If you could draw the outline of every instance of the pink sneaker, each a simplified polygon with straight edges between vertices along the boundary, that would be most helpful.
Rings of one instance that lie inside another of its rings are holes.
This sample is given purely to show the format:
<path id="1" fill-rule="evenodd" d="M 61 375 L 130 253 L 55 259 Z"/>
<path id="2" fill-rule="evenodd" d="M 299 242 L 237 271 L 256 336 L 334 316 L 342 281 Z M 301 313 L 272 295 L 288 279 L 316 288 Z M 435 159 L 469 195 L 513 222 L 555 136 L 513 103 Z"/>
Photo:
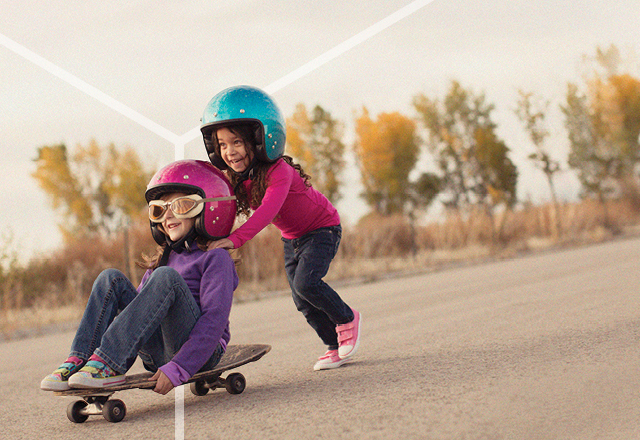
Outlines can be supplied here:
<path id="1" fill-rule="evenodd" d="M 338 351 L 340 358 L 345 359 L 354 355 L 358 349 L 360 338 L 361 317 L 360 313 L 352 309 L 354 314 L 354 320 L 346 324 L 337 325 L 336 329 L 338 336 L 339 347 Z"/>
<path id="2" fill-rule="evenodd" d="M 338 354 L 338 350 L 328 350 L 324 355 L 320 357 L 314 366 L 314 370 L 316 371 L 328 369 L 334 369 L 339 367 L 348 361 L 348 359 L 341 359 Z"/>

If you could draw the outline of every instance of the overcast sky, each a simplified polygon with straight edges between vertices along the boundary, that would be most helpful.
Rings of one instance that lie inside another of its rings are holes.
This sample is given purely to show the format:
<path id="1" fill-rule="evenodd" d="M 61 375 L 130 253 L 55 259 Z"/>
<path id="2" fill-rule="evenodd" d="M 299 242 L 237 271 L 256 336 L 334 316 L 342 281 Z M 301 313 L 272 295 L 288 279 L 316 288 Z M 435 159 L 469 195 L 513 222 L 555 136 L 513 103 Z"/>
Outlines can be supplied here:
<path id="1" fill-rule="evenodd" d="M 154 1 L 66 1 L 3 0 L 0 22 L 0 124 L 2 209 L 0 219 L 0 238 L 11 237 L 20 255 L 27 258 L 60 244 L 56 224 L 63 220 L 50 209 L 49 201 L 31 176 L 38 146 L 63 142 L 72 149 L 78 144 L 86 145 L 93 137 L 101 145 L 131 146 L 137 149 L 150 167 L 157 168 L 176 158 L 176 140 L 197 127 L 206 103 L 217 92 L 232 85 L 247 84 L 267 88 L 296 70 L 409 5 L 420 6 L 400 20 L 366 36 L 359 44 L 322 65 L 311 67 L 303 76 L 272 93 L 287 118 L 299 102 L 310 108 L 318 104 L 347 125 L 346 139 L 352 140 L 353 116 L 365 105 L 372 114 L 397 111 L 413 117 L 411 99 L 420 92 L 432 97 L 444 96 L 452 78 L 478 93 L 485 93 L 488 101 L 496 105 L 494 118 L 520 172 L 519 196 L 547 200 L 549 192 L 541 175 L 525 158 L 533 150 L 513 113 L 519 88 L 535 92 L 553 102 L 554 142 L 558 159 L 566 159 L 567 145 L 558 108 L 568 81 L 580 82 L 582 55 L 594 55 L 596 47 L 618 46 L 637 75 L 640 49 L 640 8 L 637 0 L 565 0 L 436 0 L 417 3 L 407 0 L 333 1 Z M 162 129 L 150 129 L 45 69 L 42 59 L 133 111 Z M 345 176 L 350 191 L 338 206 L 345 224 L 353 224 L 367 209 L 357 197 L 358 175 L 352 172 Z M 186 144 L 183 157 L 205 159 L 201 137 L 193 137 Z M 558 187 L 565 199 L 575 198 L 578 188 L 574 178 L 567 174 Z M 29 53 L 42 57 L 28 60 Z"/>

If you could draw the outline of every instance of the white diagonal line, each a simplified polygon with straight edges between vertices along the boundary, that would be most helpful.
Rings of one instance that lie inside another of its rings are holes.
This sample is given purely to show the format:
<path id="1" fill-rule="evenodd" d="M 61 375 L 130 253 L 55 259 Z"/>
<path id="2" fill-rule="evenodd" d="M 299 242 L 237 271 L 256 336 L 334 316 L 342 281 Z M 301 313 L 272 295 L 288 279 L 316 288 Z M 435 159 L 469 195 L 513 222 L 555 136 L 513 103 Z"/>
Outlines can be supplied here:
<path id="1" fill-rule="evenodd" d="M 179 142 L 179 136 L 175 134 L 146 117 L 75 76 L 28 49 L 5 36 L 0 33 L 0 44 L 6 47 L 19 55 L 66 82 L 83 92 L 116 111 L 163 138 L 175 144 Z"/>
<path id="2" fill-rule="evenodd" d="M 287 75 L 265 87 L 265 92 L 271 94 L 276 92 L 320 67 L 321 66 L 343 54 L 349 50 L 371 38 L 399 21 L 414 13 L 434 0 L 416 0 L 376 23 L 316 58 L 300 67 Z"/>
<path id="3" fill-rule="evenodd" d="M 184 391 L 185 385 L 181 385 L 174 388 L 175 392 L 175 403 L 174 408 L 175 412 L 174 429 L 174 436 L 175 440 L 184 440 L 184 398 Z"/>
<path id="4" fill-rule="evenodd" d="M 184 145 L 200 135 L 200 126 L 195 127 L 181 136 L 177 135 L 122 103 L 114 99 L 82 80 L 5 36 L 0 33 L 0 44 L 75 87 L 175 145 L 175 155 L 176 159 L 184 158 Z M 272 94 L 312 72 L 318 68 L 381 32 L 399 21 L 411 15 L 434 0 L 416 0 L 409 4 L 352 37 L 264 88 L 267 93 Z"/>
<path id="5" fill-rule="evenodd" d="M 340 44 L 269 85 L 264 88 L 265 92 L 272 94 L 278 91 L 315 70 L 325 64 L 343 54 L 349 50 L 362 43 L 396 23 L 414 13 L 435 0 L 416 0 L 376 23 Z M 200 135 L 200 127 L 198 126 L 183 134 L 180 138 L 181 143 L 185 144 L 194 139 Z"/>

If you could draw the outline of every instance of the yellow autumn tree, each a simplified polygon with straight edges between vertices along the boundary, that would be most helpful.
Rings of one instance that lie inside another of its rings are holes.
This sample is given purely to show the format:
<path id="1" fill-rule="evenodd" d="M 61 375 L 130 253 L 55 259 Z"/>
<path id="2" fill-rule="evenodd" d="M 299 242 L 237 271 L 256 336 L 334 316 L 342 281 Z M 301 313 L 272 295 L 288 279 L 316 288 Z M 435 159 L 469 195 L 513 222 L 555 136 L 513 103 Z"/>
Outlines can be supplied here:
<path id="1" fill-rule="evenodd" d="M 72 155 L 64 143 L 40 147 L 35 160 L 36 170 L 32 175 L 51 200 L 53 208 L 60 213 L 63 219 L 59 225 L 63 238 L 67 242 L 72 242 L 76 237 L 96 234 L 108 236 L 114 233 L 129 219 L 140 214 L 146 207 L 144 192 L 153 172 L 144 168 L 136 152 L 129 147 L 120 152 L 113 144 L 101 148 L 93 139 L 87 146 L 78 145 L 75 151 Z"/>
<path id="2" fill-rule="evenodd" d="M 341 198 L 340 189 L 341 182 L 339 177 L 345 165 L 344 156 L 345 147 L 342 141 L 343 131 L 343 124 L 332 118 L 331 114 L 318 105 L 314 107 L 310 115 L 304 104 L 298 104 L 294 113 L 287 121 L 287 150 L 311 177 L 314 187 L 320 191 L 334 204 Z"/>
<path id="3" fill-rule="evenodd" d="M 379 214 L 386 215 L 405 212 L 407 203 L 411 201 L 411 191 L 412 185 L 409 180 L 409 175 L 416 165 L 420 149 L 420 142 L 416 132 L 416 124 L 409 118 L 397 112 L 379 114 L 376 119 L 372 119 L 367 109 L 363 107 L 362 114 L 356 118 L 356 141 L 354 147 L 359 166 L 364 187 L 363 197 L 372 208 Z"/>
<path id="4" fill-rule="evenodd" d="M 639 184 L 635 171 L 640 162 L 640 80 L 629 73 L 620 73 L 620 54 L 614 45 L 605 50 L 598 48 L 594 60 L 598 63 L 591 73 L 582 84 L 569 83 L 567 91 L 566 102 L 562 107 L 570 143 L 569 166 L 577 171 L 582 187 L 584 196 L 591 196 L 603 201 L 608 198 L 620 196 L 623 192 L 632 190 L 638 193 Z"/>

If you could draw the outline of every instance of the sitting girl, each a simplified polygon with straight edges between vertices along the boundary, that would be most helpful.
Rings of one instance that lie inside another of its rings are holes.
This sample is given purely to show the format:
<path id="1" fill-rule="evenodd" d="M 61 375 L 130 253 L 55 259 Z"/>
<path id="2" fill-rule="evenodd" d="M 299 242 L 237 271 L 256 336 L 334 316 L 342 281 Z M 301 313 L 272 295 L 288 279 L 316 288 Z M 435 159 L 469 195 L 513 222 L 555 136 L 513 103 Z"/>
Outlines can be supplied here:
<path id="1" fill-rule="evenodd" d="M 157 380 L 154 391 L 164 395 L 199 371 L 212 369 L 220 360 L 230 339 L 229 318 L 233 293 L 239 282 L 233 260 L 225 249 L 206 253 L 207 243 L 228 236 L 234 223 L 236 204 L 231 187 L 224 175 L 207 161 L 184 160 L 172 163 L 158 171 L 148 185 L 145 196 L 149 206 L 149 217 L 152 236 L 160 246 L 155 255 L 146 258 L 139 264 L 147 269 L 137 290 L 120 271 L 113 269 L 104 270 L 96 279 L 67 360 L 56 370 L 41 381 L 41 390 L 59 390 L 115 386 L 124 383 L 126 374 L 139 354 L 145 368 L 155 374 L 150 380 Z"/>

